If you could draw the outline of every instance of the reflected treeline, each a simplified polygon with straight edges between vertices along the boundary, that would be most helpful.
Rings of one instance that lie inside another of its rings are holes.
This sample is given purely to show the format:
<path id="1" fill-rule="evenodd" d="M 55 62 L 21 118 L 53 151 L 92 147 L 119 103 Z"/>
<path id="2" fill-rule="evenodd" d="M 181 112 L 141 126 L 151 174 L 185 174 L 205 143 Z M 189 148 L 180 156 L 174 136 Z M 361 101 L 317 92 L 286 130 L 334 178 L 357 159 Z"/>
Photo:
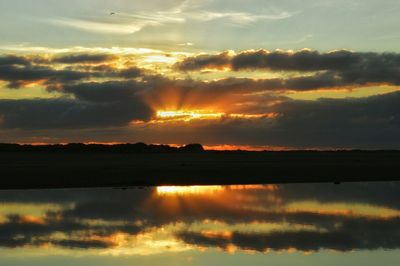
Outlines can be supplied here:
<path id="1" fill-rule="evenodd" d="M 51 248 L 110 249 L 129 248 L 133 251 L 145 237 L 148 250 L 157 243 L 165 243 L 165 252 L 186 249 L 218 248 L 230 252 L 238 250 L 266 252 L 270 251 L 295 250 L 308 252 L 327 249 L 341 251 L 384 249 L 396 249 L 400 247 L 400 183 L 354 183 L 338 185 L 327 184 L 231 186 L 150 188 L 122 190 L 114 189 L 64 190 L 16 191 L 0 191 L 0 246 L 4 248 L 41 247 Z"/>

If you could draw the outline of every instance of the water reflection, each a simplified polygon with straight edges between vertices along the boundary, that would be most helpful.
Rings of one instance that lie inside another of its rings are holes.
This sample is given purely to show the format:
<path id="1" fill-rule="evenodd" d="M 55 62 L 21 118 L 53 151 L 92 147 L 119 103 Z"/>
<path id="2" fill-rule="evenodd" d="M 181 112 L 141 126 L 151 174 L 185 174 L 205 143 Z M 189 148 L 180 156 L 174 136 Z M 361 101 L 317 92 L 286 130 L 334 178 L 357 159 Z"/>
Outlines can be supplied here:
<path id="1" fill-rule="evenodd" d="M 2 250 L 12 250 L 40 252 L 45 255 L 58 253 L 69 254 L 68 250 L 85 254 L 130 256 L 166 253 L 174 254 L 191 251 L 205 251 L 234 254 L 268 254 L 276 252 L 297 252 L 303 254 L 337 251 L 344 254 L 353 251 L 396 250 L 400 248 L 400 183 L 335 184 L 226 186 L 163 187 L 122 190 L 115 189 L 21 191 L 0 191 L 0 246 Z"/>

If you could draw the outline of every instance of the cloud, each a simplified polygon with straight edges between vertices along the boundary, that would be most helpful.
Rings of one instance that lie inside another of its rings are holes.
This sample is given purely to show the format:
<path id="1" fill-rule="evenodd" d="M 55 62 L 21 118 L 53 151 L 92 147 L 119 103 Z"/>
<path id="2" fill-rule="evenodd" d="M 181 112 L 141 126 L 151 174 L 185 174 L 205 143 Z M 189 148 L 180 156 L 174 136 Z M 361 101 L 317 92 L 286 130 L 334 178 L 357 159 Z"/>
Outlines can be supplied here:
<path id="1" fill-rule="evenodd" d="M 322 99 L 310 101 L 282 99 L 273 104 L 273 99 L 263 102 L 262 97 L 254 97 L 253 102 L 245 105 L 239 105 L 237 111 L 263 113 L 273 112 L 278 114 L 272 118 L 268 117 L 255 119 L 225 118 L 209 121 L 193 121 L 190 128 L 178 123 L 169 126 L 157 125 L 145 128 L 137 127 L 146 132 L 144 141 L 156 140 L 162 142 L 168 143 L 178 136 L 182 143 L 193 141 L 212 144 L 229 143 L 240 145 L 264 145 L 283 146 L 295 148 L 349 148 L 372 149 L 395 149 L 400 148 L 398 138 L 400 131 L 399 111 L 397 107 L 400 103 L 400 92 L 395 92 L 387 94 L 362 98 L 336 99 Z"/>
<path id="2" fill-rule="evenodd" d="M 72 54 L 68 55 L 65 55 L 56 57 L 56 58 L 52 61 L 56 63 L 71 64 L 94 63 L 98 63 L 109 62 L 117 59 L 117 57 L 113 55 L 107 54 Z"/>
<path id="3" fill-rule="evenodd" d="M 58 70 L 51 68 L 53 67 L 33 64 L 39 60 L 40 62 L 40 58 L 30 58 L 19 56 L 0 56 L 0 79 L 9 83 L 8 87 L 14 88 L 18 88 L 24 85 L 24 83 L 35 82 L 39 81 L 60 82 L 65 83 L 80 80 L 89 77 L 90 73 L 68 70 L 69 69 Z"/>
<path id="4" fill-rule="evenodd" d="M 86 83 L 78 84 L 83 80 L 98 78 L 116 79 L 121 78 L 127 79 L 142 78 L 135 81 L 137 85 L 141 83 L 141 88 L 170 88 L 181 89 L 198 87 L 197 91 L 205 91 L 212 92 L 217 90 L 225 93 L 242 91 L 247 93 L 256 92 L 282 92 L 288 90 L 301 91 L 365 85 L 369 83 L 397 83 L 396 77 L 393 77 L 386 73 L 381 74 L 348 72 L 339 74 L 331 71 L 325 72 L 318 72 L 313 75 L 288 77 L 288 78 L 255 79 L 247 78 L 228 78 L 215 81 L 206 81 L 186 79 L 169 79 L 133 66 L 120 69 L 102 63 L 108 63 L 116 58 L 112 56 L 103 54 L 72 54 L 65 56 L 53 58 L 53 63 L 67 63 L 73 65 L 62 68 L 57 68 L 53 65 L 46 65 L 36 64 L 43 59 L 37 58 L 31 59 L 20 57 L 9 64 L 4 63 L 11 59 L 3 57 L 4 64 L 0 66 L 0 79 L 9 83 L 9 87 L 17 88 L 33 82 L 41 82 L 51 89 L 68 85 L 86 86 Z M 194 61 L 186 60 L 178 64 L 178 68 L 195 69 L 199 66 L 210 68 L 223 67 L 230 59 L 230 52 L 225 52 L 216 57 L 207 55 L 196 57 Z M 97 66 L 88 66 L 87 63 L 101 63 Z M 99 82 L 92 82 L 91 85 L 98 86 Z M 116 83 L 122 81 L 107 81 Z M 24 65 L 15 65 L 19 62 Z"/>
<path id="5" fill-rule="evenodd" d="M 345 50 L 341 50 L 325 53 L 320 53 L 316 51 L 304 50 L 293 52 L 259 50 L 257 51 L 246 51 L 235 54 L 225 52 L 215 55 L 201 55 L 187 58 L 182 61 L 177 63 L 175 67 L 182 71 L 196 71 L 206 69 L 223 69 L 228 68 L 234 71 L 249 70 L 277 71 L 324 72 L 322 75 L 314 74 L 319 79 L 327 79 L 326 85 L 321 84 L 321 87 L 340 86 L 356 86 L 365 85 L 370 83 L 399 85 L 400 81 L 399 77 L 400 55 L 396 53 L 372 53 L 353 52 Z"/>
<path id="6" fill-rule="evenodd" d="M 121 34 L 123 35 L 130 34 L 140 31 L 144 25 L 138 25 L 134 23 L 130 23 L 126 24 L 122 23 L 111 23 L 94 21 L 90 21 L 81 19 L 62 18 L 64 19 L 55 19 L 48 21 L 53 24 L 77 29 L 89 32 L 118 35 Z"/>
<path id="7" fill-rule="evenodd" d="M 343 51 L 322 54 L 310 51 L 292 53 L 274 52 L 274 69 L 306 71 L 306 75 L 289 75 L 276 78 L 261 79 L 234 77 L 211 80 L 193 79 L 186 77 L 174 78 L 138 67 L 131 63 L 117 68 L 113 63 L 114 58 L 107 53 L 71 53 L 47 57 L 31 55 L 23 56 L 9 55 L 0 57 L 0 79 L 8 87 L 28 90 L 31 85 L 39 86 L 50 92 L 57 92 L 64 97 L 53 99 L 0 100 L 0 126 L 7 139 L 35 134 L 24 130 L 53 130 L 39 133 L 56 138 L 58 129 L 93 129 L 88 135 L 79 134 L 83 140 L 105 134 L 111 128 L 120 127 L 119 131 L 115 129 L 112 136 L 118 139 L 163 143 L 175 142 L 178 135 L 180 143 L 200 142 L 207 144 L 243 144 L 306 147 L 396 148 L 398 144 L 396 137 L 400 132 L 398 115 L 399 93 L 395 93 L 355 99 L 321 99 L 313 101 L 293 100 L 284 96 L 287 91 L 306 91 L 345 88 L 378 84 L 395 84 L 399 82 L 396 67 L 399 61 L 396 54 L 358 53 Z M 189 129 L 184 123 L 168 123 L 169 127 L 145 122 L 157 120 L 156 112 L 160 110 L 203 110 L 225 114 L 212 121 L 193 121 Z M 205 55 L 193 61 L 184 61 L 180 64 L 189 69 L 223 66 L 228 61 L 230 65 L 233 57 L 240 56 L 227 52 L 216 57 Z M 258 57 L 261 52 L 254 52 L 253 56 Z M 7 130 L 21 130 L 11 134 Z M 142 125 L 131 123 L 142 120 Z M 140 136 L 137 132 L 147 132 Z"/>
<path id="8" fill-rule="evenodd" d="M 181 62 L 177 64 L 177 68 L 184 71 L 191 71 L 200 70 L 204 68 L 213 68 L 201 59 L 205 57 L 219 62 L 219 67 L 228 67 L 235 71 L 248 69 L 253 70 L 259 69 L 281 71 L 309 71 L 332 70 L 340 70 L 361 62 L 363 53 L 355 53 L 345 50 L 340 50 L 322 54 L 316 51 L 306 50 L 302 50 L 295 52 L 276 51 L 272 52 L 265 50 L 259 50 L 255 51 L 251 50 L 241 52 L 236 54 L 224 52 L 214 55 L 201 55 L 187 58 Z M 363 54 L 367 56 L 371 54 Z"/>
<path id="9" fill-rule="evenodd" d="M 376 183 L 353 183 L 341 184 L 340 189 L 340 193 L 338 193 L 338 187 L 335 185 L 319 184 L 306 184 L 302 185 L 296 184 L 290 184 L 282 186 L 279 186 L 279 193 L 282 197 L 283 201 L 288 204 L 298 201 L 316 201 L 324 204 L 329 202 L 346 203 L 359 203 L 396 209 L 400 209 L 400 196 L 397 191 L 400 189 L 400 183 L 394 182 L 380 182 Z M 383 189 L 386 193 L 380 193 Z"/>
<path id="10" fill-rule="evenodd" d="M 152 113 L 150 109 L 139 100 L 132 97 L 128 100 L 111 102 L 92 102 L 63 99 L 2 100 L 0 100 L 0 112 L 2 119 L 0 127 L 4 129 L 11 128 L 27 129 L 78 128 L 104 127 L 121 126 L 126 125 L 133 120 L 146 120 L 150 118 Z"/>
<path id="11" fill-rule="evenodd" d="M 0 80 L 8 82 L 8 88 L 20 88 L 31 83 L 39 82 L 51 90 L 55 87 L 73 83 L 93 78 L 126 78 L 124 79 L 135 78 L 144 75 L 144 71 L 134 66 L 128 66 L 122 69 L 114 68 L 108 64 L 116 60 L 117 56 L 106 54 L 86 54 L 78 53 L 59 56 L 50 59 L 40 56 L 33 57 L 21 56 L 0 56 Z M 61 68 L 57 66 L 60 64 L 68 64 L 68 66 Z"/>
<path id="12" fill-rule="evenodd" d="M 206 54 L 187 58 L 181 62 L 180 62 L 176 64 L 176 68 L 182 71 L 194 71 L 206 69 L 222 69 L 229 66 L 231 59 L 229 52 L 223 52 L 223 53 L 216 55 L 210 55 Z"/>
<path id="13" fill-rule="evenodd" d="M 400 133 L 400 118 L 398 110 L 396 107 L 400 102 L 400 92 L 395 92 L 387 94 L 357 99 L 322 99 L 315 101 L 289 101 L 281 104 L 276 111 L 282 114 L 275 125 L 276 134 L 274 137 L 284 139 L 289 142 L 289 132 L 298 132 L 295 136 L 292 135 L 293 144 L 306 146 L 312 143 L 315 146 L 323 145 L 344 146 L 374 147 L 399 148 L 395 141 L 397 133 Z M 271 131 L 271 135 L 267 133 L 271 138 L 274 134 Z"/>
<path id="14" fill-rule="evenodd" d="M 0 192 L 0 202 L 9 203 L 44 204 L 48 203 L 57 204 L 67 204 L 75 201 L 81 203 L 76 205 L 73 212 L 81 213 L 77 216 L 89 218 L 98 218 L 108 216 L 107 219 L 119 217 L 130 217 L 129 214 L 118 215 L 112 212 L 117 212 L 121 209 L 126 209 L 128 213 L 131 211 L 130 204 L 137 205 L 141 202 L 146 201 L 154 192 L 152 188 L 146 189 L 116 190 L 104 189 L 56 190 L 3 191 Z M 264 202 L 266 195 L 279 195 L 282 203 L 289 204 L 299 201 L 316 201 L 324 204 L 329 203 L 346 203 L 350 204 L 357 203 L 396 209 L 400 209 L 400 183 L 396 182 L 383 182 L 367 183 L 344 183 L 339 186 L 328 184 L 293 184 L 277 185 L 277 189 L 272 191 L 267 191 L 261 188 L 258 190 L 247 190 L 247 192 Z M 246 190 L 234 191 L 235 194 L 246 194 Z M 104 195 L 109 195 L 105 200 Z M 98 214 L 91 214 L 91 211 Z M 385 190 L 385 194 L 380 192 Z M 103 199 L 102 203 L 99 199 Z M 119 207 L 115 206 L 119 203 Z"/>
<path id="15" fill-rule="evenodd" d="M 280 20 L 292 17 L 295 14 L 287 12 L 283 12 L 274 14 L 259 14 L 243 12 L 225 12 L 203 11 L 199 11 L 201 12 L 189 13 L 187 17 L 191 19 L 202 21 L 208 21 L 220 19 L 229 19 L 232 23 L 236 23 L 239 25 L 247 25 L 262 20 Z"/>
<path id="16" fill-rule="evenodd" d="M 140 101 L 140 95 L 145 89 L 143 83 L 131 80 L 129 81 L 110 81 L 97 83 L 97 82 L 82 83 L 74 85 L 67 85 L 62 87 L 62 91 L 66 93 L 71 93 L 79 99 L 88 101 L 93 102 L 126 102 L 133 104 Z M 146 106 L 141 106 L 145 109 L 146 109 Z"/>
<path id="17" fill-rule="evenodd" d="M 273 10 L 269 13 L 265 12 L 261 13 L 247 12 L 231 10 L 210 10 L 204 8 L 205 1 L 201 2 L 197 1 L 184 1 L 175 6 L 162 10 L 158 10 L 154 8 L 150 11 L 144 11 L 132 13 L 120 12 L 115 12 L 112 16 L 106 15 L 88 18 L 57 18 L 45 20 L 45 22 L 60 26 L 73 28 L 89 32 L 108 34 L 120 34 L 124 35 L 136 33 L 141 31 L 147 27 L 154 27 L 172 24 L 199 23 L 218 20 L 228 22 L 232 25 L 237 26 L 247 26 L 258 21 L 271 20 L 280 20 L 289 18 L 295 15 L 295 12 L 279 11 Z"/>
<path id="18" fill-rule="evenodd" d="M 271 145 L 295 147 L 343 147 L 378 149 L 392 149 L 399 148 L 398 137 L 400 133 L 399 109 L 400 93 L 396 92 L 388 94 L 355 99 L 321 99 L 313 101 L 291 100 L 284 97 L 270 97 L 259 95 L 241 95 L 263 90 L 263 84 L 255 82 L 245 87 L 237 80 L 230 81 L 226 80 L 207 83 L 176 81 L 155 79 L 144 83 L 132 81 L 95 83 L 86 83 L 62 87 L 62 92 L 74 95 L 75 100 L 59 99 L 41 100 L 37 99 L 25 100 L 0 100 L 1 128 L 6 129 L 18 128 L 23 129 L 93 128 L 98 130 L 116 126 L 127 127 L 134 120 L 147 121 L 154 117 L 155 110 L 162 109 L 164 105 L 176 108 L 205 108 L 229 104 L 226 112 L 250 114 L 273 113 L 277 116 L 253 119 L 225 118 L 209 121 L 193 121 L 190 128 L 184 123 L 175 123 L 167 125 L 144 125 L 130 126 L 112 134 L 119 139 L 152 142 L 169 143 L 179 137 L 179 142 L 226 143 L 257 145 Z M 81 132 L 81 138 L 92 138 L 97 135 L 89 131 L 86 136 Z M 12 133 L 17 142 L 20 133 Z M 57 136 L 55 131 L 49 135 Z M 195 128 L 197 134 L 192 134 Z M 134 132 L 141 132 L 141 136 Z"/>
<path id="19" fill-rule="evenodd" d="M 116 190 L 98 191 L 92 192 L 90 196 L 78 201 L 74 208 L 63 212 L 63 216 L 78 219 L 97 219 L 111 221 L 133 221 L 137 219 L 141 219 L 145 220 L 151 217 L 145 217 L 146 210 L 142 208 L 144 203 L 149 200 L 154 192 L 153 189 L 141 189 L 143 190 L 133 189 L 135 190 L 125 191 Z M 77 193 L 78 198 L 83 197 L 82 193 Z M 72 197 L 70 201 L 75 201 Z M 106 197 L 103 195 L 109 195 Z"/>
<path id="20" fill-rule="evenodd" d="M 34 221 L 30 221 L 26 219 L 26 217 L 19 215 L 9 215 L 7 221 L 0 224 L 0 232 L 2 237 L 0 239 L 0 246 L 11 247 L 25 246 L 26 245 L 33 244 L 37 236 L 45 235 L 49 235 L 53 232 L 61 231 L 67 233 L 74 231 L 78 231 L 84 228 L 81 224 L 69 221 L 63 220 L 58 222 L 51 219 L 44 221 L 39 220 L 38 222 Z"/>
<path id="21" fill-rule="evenodd" d="M 99 249 L 103 249 L 116 246 L 116 243 L 108 238 L 117 233 L 122 232 L 134 235 L 142 231 L 143 228 L 133 225 L 111 225 L 93 226 L 78 220 L 72 220 L 66 217 L 62 217 L 60 213 L 49 213 L 43 218 L 32 218 L 28 216 L 16 215 L 11 215 L 7 217 L 7 221 L 0 224 L 0 231 L 1 235 L 0 242 L 0 247 L 12 248 L 30 246 L 39 247 L 48 244 L 59 246 L 64 248 Z M 65 239 L 55 238 L 53 235 L 61 232 L 66 235 Z"/>
<path id="22" fill-rule="evenodd" d="M 4 56 L 0 56 L 0 66 L 2 66 L 7 65 L 5 66 L 14 65 L 27 66 L 31 64 L 31 63 L 27 58 L 13 55 L 2 55 Z"/>
<path id="23" fill-rule="evenodd" d="M 333 70 L 342 70 L 347 68 L 351 68 L 360 63 L 366 63 L 364 60 L 369 58 L 372 54 L 355 53 L 345 50 L 340 50 L 327 53 L 320 53 L 316 51 L 307 50 L 303 50 L 296 52 L 289 52 L 279 51 L 271 52 L 264 50 L 260 50 L 256 51 L 246 51 L 238 54 L 232 58 L 231 65 L 233 70 L 252 69 L 263 69 L 281 71 L 310 71 Z M 383 55 L 376 54 L 375 56 L 383 56 Z"/>
<path id="24" fill-rule="evenodd" d="M 101 249 L 110 248 L 116 246 L 116 244 L 112 242 L 108 241 L 94 240 L 57 240 L 55 241 L 51 241 L 51 244 L 59 246 L 66 248 L 70 248 L 89 249 L 94 249 L 92 248 Z"/>
<path id="25" fill-rule="evenodd" d="M 309 231 L 305 230 L 291 231 L 274 231 L 267 233 L 256 233 L 234 232 L 230 238 L 205 235 L 201 233 L 188 231 L 178 233 L 178 237 L 189 244 L 204 247 L 218 247 L 223 249 L 227 249 L 231 245 L 243 250 L 249 250 L 261 252 L 265 252 L 270 250 L 279 251 L 293 249 L 306 252 L 314 252 L 326 249 L 344 252 L 356 250 L 397 249 L 400 247 L 400 235 L 396 232 L 396 228 L 400 225 L 398 218 L 386 220 L 379 220 L 355 218 L 339 224 L 338 228 L 325 231 Z"/>

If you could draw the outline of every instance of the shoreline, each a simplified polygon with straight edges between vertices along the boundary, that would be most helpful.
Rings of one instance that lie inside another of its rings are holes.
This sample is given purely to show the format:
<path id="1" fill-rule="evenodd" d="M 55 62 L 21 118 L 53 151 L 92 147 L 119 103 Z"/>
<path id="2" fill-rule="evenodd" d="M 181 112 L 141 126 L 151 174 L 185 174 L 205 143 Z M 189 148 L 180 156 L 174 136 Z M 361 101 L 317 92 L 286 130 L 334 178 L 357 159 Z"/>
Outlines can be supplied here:
<path id="1" fill-rule="evenodd" d="M 1 151 L 0 156 L 0 167 L 1 171 L 0 190 L 13 189 L 77 188 L 153 186 L 168 185 L 201 185 L 258 184 L 301 183 L 319 183 L 323 182 L 332 183 L 382 181 L 400 181 L 400 151 L 281 151 L 259 152 L 215 151 L 160 153 L 87 152 L 68 152 L 62 151 L 54 152 L 38 151 L 10 152 Z"/>

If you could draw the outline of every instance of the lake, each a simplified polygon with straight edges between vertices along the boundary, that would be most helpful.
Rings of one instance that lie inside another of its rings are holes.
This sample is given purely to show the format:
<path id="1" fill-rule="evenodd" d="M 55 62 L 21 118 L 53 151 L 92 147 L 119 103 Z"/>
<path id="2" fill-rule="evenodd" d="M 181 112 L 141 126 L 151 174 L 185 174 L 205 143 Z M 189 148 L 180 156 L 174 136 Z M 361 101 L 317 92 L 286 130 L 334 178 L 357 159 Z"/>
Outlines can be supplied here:
<path id="1" fill-rule="evenodd" d="M 392 182 L 370 183 L 314 184 L 199 186 L 176 187 L 172 186 L 119 189 L 19 190 L 0 191 L 0 266 L 23 265 L 117 265 L 324 265 L 397 265 L 400 260 L 400 183 Z"/>

